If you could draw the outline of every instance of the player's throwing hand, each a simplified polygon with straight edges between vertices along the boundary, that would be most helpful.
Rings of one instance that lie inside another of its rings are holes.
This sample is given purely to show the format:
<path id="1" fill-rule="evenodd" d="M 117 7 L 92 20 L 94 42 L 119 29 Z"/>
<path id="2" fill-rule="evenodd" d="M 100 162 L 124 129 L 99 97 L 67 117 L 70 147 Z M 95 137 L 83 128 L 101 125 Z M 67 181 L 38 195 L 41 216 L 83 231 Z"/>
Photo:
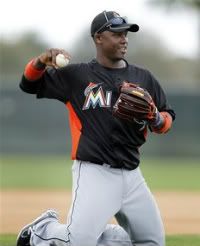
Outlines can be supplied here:
<path id="1" fill-rule="evenodd" d="M 37 68 L 41 68 L 41 69 L 47 66 L 55 67 L 56 68 L 61 67 L 56 59 L 56 57 L 60 54 L 62 54 L 64 56 L 65 60 L 69 61 L 71 58 L 70 54 L 64 50 L 62 49 L 50 48 L 52 49 L 47 49 L 46 52 L 43 53 L 35 59 L 33 65 Z"/>

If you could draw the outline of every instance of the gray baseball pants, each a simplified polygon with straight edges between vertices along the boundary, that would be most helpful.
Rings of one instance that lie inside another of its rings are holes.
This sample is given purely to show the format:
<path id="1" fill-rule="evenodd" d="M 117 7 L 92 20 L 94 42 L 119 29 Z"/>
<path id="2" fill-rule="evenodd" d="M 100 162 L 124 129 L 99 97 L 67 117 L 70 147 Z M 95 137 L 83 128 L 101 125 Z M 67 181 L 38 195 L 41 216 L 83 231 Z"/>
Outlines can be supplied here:
<path id="1" fill-rule="evenodd" d="M 165 246 L 165 241 L 164 230 L 158 207 L 149 189 L 146 184 L 139 168 L 131 171 L 123 169 L 117 169 L 111 168 L 106 164 L 102 166 L 81 161 L 75 161 L 72 167 L 73 177 L 73 192 L 72 203 L 68 218 L 67 224 L 60 224 L 56 219 L 47 219 L 37 224 L 34 229 L 31 239 L 31 246 L 38 246 L 53 245 L 60 246 L 134 246 Z M 109 221 L 114 215 L 120 225 L 112 225 L 108 224 Z"/>

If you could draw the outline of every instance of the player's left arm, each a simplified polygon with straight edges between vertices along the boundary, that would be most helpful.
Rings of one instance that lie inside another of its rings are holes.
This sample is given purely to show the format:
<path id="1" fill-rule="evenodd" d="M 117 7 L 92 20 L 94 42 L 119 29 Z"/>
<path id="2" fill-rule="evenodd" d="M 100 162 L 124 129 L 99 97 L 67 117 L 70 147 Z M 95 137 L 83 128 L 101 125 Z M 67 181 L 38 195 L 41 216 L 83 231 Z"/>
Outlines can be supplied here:
<path id="1" fill-rule="evenodd" d="M 168 101 L 165 93 L 159 82 L 155 79 L 153 75 L 151 73 L 151 76 L 152 84 L 154 88 L 154 93 L 153 100 L 157 109 L 157 113 L 155 121 L 150 124 L 149 126 L 150 130 L 154 132 L 159 134 L 166 133 L 169 131 L 172 126 L 173 122 L 175 119 L 175 113 Z"/>
<path id="2" fill-rule="evenodd" d="M 165 111 L 161 112 L 158 112 L 158 121 L 155 123 L 149 125 L 149 127 L 151 130 L 151 131 L 159 134 L 166 133 L 169 131 L 172 125 L 173 119 L 170 113 L 169 113 Z M 160 123 L 157 123 L 158 122 Z"/>

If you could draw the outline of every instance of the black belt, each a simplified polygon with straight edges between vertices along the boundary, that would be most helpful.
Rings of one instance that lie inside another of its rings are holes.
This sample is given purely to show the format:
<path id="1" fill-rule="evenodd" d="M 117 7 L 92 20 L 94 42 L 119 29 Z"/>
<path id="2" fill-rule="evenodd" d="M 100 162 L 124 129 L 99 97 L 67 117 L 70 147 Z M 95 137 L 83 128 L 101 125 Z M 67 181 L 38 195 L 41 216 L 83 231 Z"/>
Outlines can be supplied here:
<path id="1" fill-rule="evenodd" d="M 87 161 L 85 162 L 90 162 L 91 164 L 95 164 L 103 166 L 105 165 L 111 167 L 109 168 L 118 169 L 123 169 L 131 171 L 132 170 L 136 169 L 138 165 L 137 166 L 129 167 L 128 167 L 122 163 L 122 165 L 120 166 L 113 166 L 110 164 L 100 161 Z M 84 161 L 83 159 L 82 161 Z"/>

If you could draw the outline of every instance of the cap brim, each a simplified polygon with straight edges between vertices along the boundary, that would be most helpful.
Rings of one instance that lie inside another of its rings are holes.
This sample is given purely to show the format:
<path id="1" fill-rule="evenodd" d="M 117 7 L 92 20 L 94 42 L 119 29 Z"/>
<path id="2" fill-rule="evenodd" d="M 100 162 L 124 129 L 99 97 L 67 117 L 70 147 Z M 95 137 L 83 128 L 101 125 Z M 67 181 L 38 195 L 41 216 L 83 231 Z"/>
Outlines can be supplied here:
<path id="1" fill-rule="evenodd" d="M 122 25 L 115 27 L 111 27 L 110 26 L 109 31 L 114 32 L 122 32 L 126 30 L 131 32 L 135 32 L 139 31 L 139 26 L 136 24 L 122 24 Z"/>

